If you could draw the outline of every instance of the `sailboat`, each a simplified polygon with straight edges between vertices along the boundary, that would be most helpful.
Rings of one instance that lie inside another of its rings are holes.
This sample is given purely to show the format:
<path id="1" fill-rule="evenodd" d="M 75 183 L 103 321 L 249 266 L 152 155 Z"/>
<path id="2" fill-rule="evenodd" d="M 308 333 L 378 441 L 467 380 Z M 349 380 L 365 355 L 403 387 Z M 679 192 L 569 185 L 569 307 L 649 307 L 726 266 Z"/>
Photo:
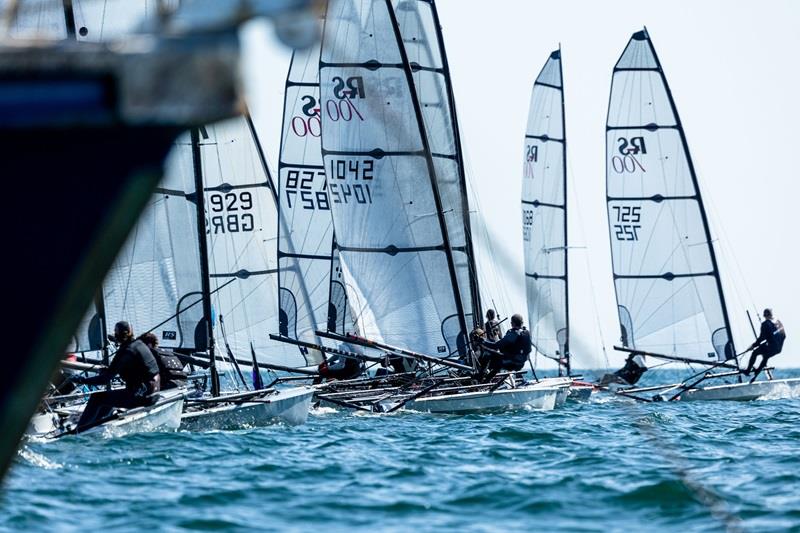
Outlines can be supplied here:
<path id="1" fill-rule="evenodd" d="M 561 55 L 560 48 L 551 53 L 533 84 L 524 148 L 522 203 L 523 237 L 525 264 L 525 281 L 530 331 L 534 348 L 538 353 L 557 362 L 560 376 L 572 377 L 570 342 L 568 261 L 569 257 L 567 207 L 566 136 Z M 571 396 L 585 400 L 592 393 L 591 384 L 571 380 Z"/>
<path id="2" fill-rule="evenodd" d="M 648 33 L 646 29 L 634 33 L 614 68 L 606 130 L 607 202 L 614 280 L 621 331 L 622 351 L 669 361 L 708 367 L 679 383 L 653 387 L 622 389 L 623 394 L 657 393 L 655 399 L 676 400 L 749 400 L 800 385 L 800 379 L 766 380 L 742 384 L 729 315 L 707 216 L 683 127 L 669 85 Z M 724 378 L 738 378 L 736 382 L 705 385 Z"/>
<path id="3" fill-rule="evenodd" d="M 442 362 L 457 356 L 466 359 L 469 355 L 468 333 L 480 315 L 479 294 L 469 231 L 469 215 L 454 105 L 436 8 L 433 2 L 375 0 L 354 5 L 350 0 L 333 0 L 328 5 L 319 70 L 322 126 L 322 151 L 341 266 L 349 289 L 364 306 L 357 311 L 363 319 L 365 346 L 393 348 L 393 353 L 435 354 Z M 512 389 L 489 387 L 472 393 L 451 389 L 437 393 L 434 383 L 426 394 L 408 401 L 406 408 L 440 412 L 458 412 L 512 405 L 554 406 L 557 388 L 525 385 Z"/>

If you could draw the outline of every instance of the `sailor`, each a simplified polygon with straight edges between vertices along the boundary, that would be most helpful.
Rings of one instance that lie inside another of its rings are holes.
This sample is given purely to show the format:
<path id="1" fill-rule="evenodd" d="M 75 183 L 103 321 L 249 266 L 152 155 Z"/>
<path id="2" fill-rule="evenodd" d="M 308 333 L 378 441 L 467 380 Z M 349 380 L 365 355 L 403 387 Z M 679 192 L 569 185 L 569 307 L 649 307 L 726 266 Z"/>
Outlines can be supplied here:
<path id="1" fill-rule="evenodd" d="M 162 349 L 158 347 L 158 338 L 153 332 L 147 332 L 140 337 L 141 341 L 149 348 L 155 359 L 158 365 L 161 385 L 161 390 L 165 390 L 182 387 L 186 386 L 188 375 L 183 371 L 184 364 L 178 355 L 173 352 Z"/>
<path id="2" fill-rule="evenodd" d="M 499 340 L 495 342 L 487 341 L 482 342 L 482 348 L 492 350 L 484 356 L 484 361 L 490 373 L 488 379 L 492 378 L 499 370 L 518 371 L 522 369 L 532 349 L 531 335 L 523 325 L 523 319 L 521 315 L 515 313 L 511 318 L 511 329 Z"/>
<path id="3" fill-rule="evenodd" d="M 628 355 L 628 356 L 623 367 L 612 374 L 628 385 L 635 385 L 644 373 L 648 370 L 644 362 L 644 358 L 640 354 L 632 353 Z"/>
<path id="4" fill-rule="evenodd" d="M 360 376 L 363 371 L 363 365 L 361 361 L 352 357 L 347 357 L 337 354 L 335 354 L 327 360 L 322 362 L 318 367 L 319 377 L 315 380 L 315 384 L 321 382 L 323 378 L 329 380 L 333 379 L 340 380 L 354 379 Z"/>
<path id="5" fill-rule="evenodd" d="M 761 325 L 759 336 L 749 349 L 754 349 L 746 369 L 742 372 L 748 376 L 753 369 L 757 356 L 761 356 L 762 360 L 754 375 L 754 380 L 766 366 L 769 359 L 781 352 L 786 336 L 783 324 L 778 320 L 773 317 L 772 310 L 768 308 L 763 311 L 764 320 Z"/>
<path id="6" fill-rule="evenodd" d="M 110 415 L 115 407 L 126 408 L 145 406 L 153 403 L 152 395 L 160 390 L 160 381 L 158 364 L 150 350 L 141 340 L 134 339 L 132 328 L 128 322 L 122 321 L 116 324 L 112 340 L 118 345 L 118 349 L 109 367 L 94 377 L 89 378 L 77 377 L 72 378 L 75 383 L 89 385 L 105 385 L 119 375 L 125 383 L 125 388 L 121 389 L 99 392 L 92 395 L 78 423 L 77 430 L 86 429 Z"/>
<path id="7" fill-rule="evenodd" d="M 486 313 L 486 321 L 483 330 L 485 333 L 486 340 L 493 342 L 499 341 L 503 336 L 503 332 L 499 322 L 496 317 L 496 313 L 494 309 L 488 309 Z"/>

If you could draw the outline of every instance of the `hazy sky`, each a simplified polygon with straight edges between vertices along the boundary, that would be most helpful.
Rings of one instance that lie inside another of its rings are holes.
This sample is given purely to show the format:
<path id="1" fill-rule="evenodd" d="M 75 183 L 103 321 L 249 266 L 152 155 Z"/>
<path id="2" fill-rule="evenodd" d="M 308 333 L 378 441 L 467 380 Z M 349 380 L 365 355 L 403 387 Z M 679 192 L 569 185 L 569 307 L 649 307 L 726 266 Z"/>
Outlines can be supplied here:
<path id="1" fill-rule="evenodd" d="M 800 99 L 800 3 L 794 0 L 728 1 L 717 0 L 619 1 L 438 0 L 470 179 L 497 249 L 491 259 L 504 274 L 505 288 L 493 287 L 501 313 L 527 312 L 524 296 L 520 202 L 523 142 L 531 85 L 551 50 L 561 43 L 565 86 L 571 245 L 587 247 L 572 251 L 570 269 L 573 353 L 576 367 L 604 367 L 603 341 L 612 367 L 622 364 L 623 356 L 611 348 L 619 339 L 611 266 L 605 199 L 605 122 L 612 69 L 632 33 L 646 25 L 662 63 L 682 119 L 711 223 L 738 350 L 742 351 L 753 339 L 744 310 L 771 306 L 787 328 L 784 353 L 772 361 L 780 367 L 800 366 L 800 288 L 796 231 L 800 230 L 800 174 L 796 167 Z M 250 103 L 272 164 L 277 161 L 284 82 L 290 56 L 262 26 L 248 31 L 247 69 Z"/>

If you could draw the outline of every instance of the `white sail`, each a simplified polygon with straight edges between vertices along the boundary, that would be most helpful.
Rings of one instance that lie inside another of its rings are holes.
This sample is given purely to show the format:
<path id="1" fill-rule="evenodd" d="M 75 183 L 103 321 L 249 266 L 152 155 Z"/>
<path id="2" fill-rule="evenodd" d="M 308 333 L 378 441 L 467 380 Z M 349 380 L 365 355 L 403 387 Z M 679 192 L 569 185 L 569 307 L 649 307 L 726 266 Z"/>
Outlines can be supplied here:
<path id="1" fill-rule="evenodd" d="M 460 296 L 468 327 L 480 325 L 482 314 L 480 307 L 478 283 L 471 238 L 469 209 L 461 148 L 449 70 L 435 3 L 430 0 L 394 0 L 393 4 L 404 47 L 413 73 L 414 86 L 421 108 L 426 132 L 433 158 L 439 194 L 449 237 L 451 251 L 456 266 Z M 446 330 L 458 331 L 461 326 L 457 317 L 451 317 L 446 324 Z"/>
<path id="2" fill-rule="evenodd" d="M 725 360 L 735 353 L 714 251 L 703 204 L 683 128 L 662 69 L 647 32 L 641 31 L 633 35 L 614 69 L 607 124 L 607 201 L 614 276 L 623 344 L 641 350 L 710 362 Z"/>
<path id="3" fill-rule="evenodd" d="M 238 118 L 201 128 L 199 137 L 200 163 L 205 194 L 206 221 L 213 332 L 218 352 L 228 346 L 232 355 L 241 359 L 249 359 L 253 350 L 259 360 L 296 366 L 319 362 L 307 359 L 297 347 L 272 341 L 268 335 L 277 331 L 279 323 L 277 269 L 277 250 L 278 222 L 273 185 L 262 163 L 255 140 L 245 118 Z"/>
<path id="4" fill-rule="evenodd" d="M 19 4 L 19 10 L 16 18 L 9 28 L 9 35 L 13 38 L 22 38 L 75 39 L 95 42 L 112 40 L 136 31 L 144 25 L 155 20 L 159 15 L 159 6 L 167 12 L 177 7 L 180 0 L 72 0 L 68 3 L 63 0 L 21 0 Z"/>
<path id="5" fill-rule="evenodd" d="M 568 358 L 568 318 L 566 169 L 565 164 L 566 142 L 564 123 L 563 87 L 560 51 L 553 51 L 533 84 L 524 148 L 522 207 L 526 292 L 529 322 L 533 344 L 539 353 L 554 359 Z"/>
<path id="6" fill-rule="evenodd" d="M 346 284 L 369 308 L 369 319 L 363 323 L 365 336 L 422 352 L 444 355 L 457 351 L 458 336 L 465 336 L 465 325 L 453 333 L 443 331 L 448 318 L 463 315 L 455 267 L 449 247 L 434 166 L 412 77 L 390 1 L 376 0 L 355 5 L 349 0 L 332 0 L 328 6 L 320 67 L 323 155 L 339 252 Z"/>
<path id="7" fill-rule="evenodd" d="M 190 142 L 188 134 L 183 134 L 167 159 L 164 178 L 145 209 L 106 277 L 103 287 L 108 333 L 112 332 L 115 321 L 125 320 L 131 323 L 136 334 L 154 329 L 164 347 L 206 350 L 207 340 L 200 325 L 203 317 L 202 298 L 202 281 L 197 240 L 197 218 L 196 203 L 192 200 L 195 190 Z"/>
<path id="8" fill-rule="evenodd" d="M 333 228 L 320 142 L 321 127 L 318 74 L 319 46 L 304 50 L 296 51 L 292 58 L 286 83 L 282 137 L 279 164 L 278 202 L 280 222 L 278 246 L 281 322 L 281 335 L 310 342 L 318 342 L 315 330 L 326 330 L 328 321 L 333 245 Z"/>

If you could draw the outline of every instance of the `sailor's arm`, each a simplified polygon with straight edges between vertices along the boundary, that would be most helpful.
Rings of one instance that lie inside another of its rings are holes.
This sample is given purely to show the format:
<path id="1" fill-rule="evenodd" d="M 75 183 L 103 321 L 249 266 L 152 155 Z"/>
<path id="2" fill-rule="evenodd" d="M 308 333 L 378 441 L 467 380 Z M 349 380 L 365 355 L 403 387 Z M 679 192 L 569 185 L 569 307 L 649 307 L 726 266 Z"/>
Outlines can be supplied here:
<path id="1" fill-rule="evenodd" d="M 760 332 L 759 336 L 751 346 L 750 349 L 754 348 L 763 342 L 766 341 L 770 334 L 770 331 L 767 324 L 766 319 L 761 325 Z"/>

